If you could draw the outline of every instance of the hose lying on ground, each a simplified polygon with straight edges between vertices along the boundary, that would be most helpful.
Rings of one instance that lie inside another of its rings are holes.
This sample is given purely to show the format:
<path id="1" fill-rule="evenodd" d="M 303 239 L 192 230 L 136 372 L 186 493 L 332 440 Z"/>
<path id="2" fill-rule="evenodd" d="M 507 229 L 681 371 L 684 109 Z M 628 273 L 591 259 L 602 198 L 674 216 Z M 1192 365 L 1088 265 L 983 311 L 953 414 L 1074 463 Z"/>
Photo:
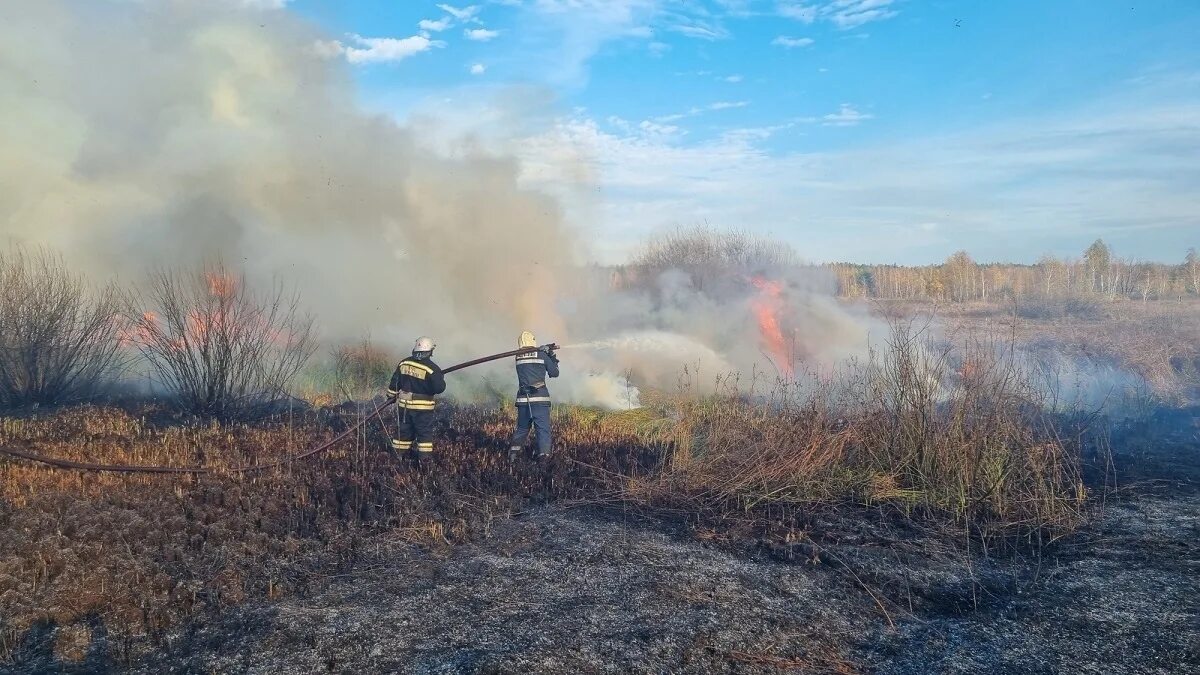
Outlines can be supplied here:
<path id="1" fill-rule="evenodd" d="M 145 465 L 109 465 L 52 458 L 13 448 L 0 447 L 0 455 L 37 463 L 53 468 L 97 472 L 163 474 L 182 474 L 193 475 L 204 474 L 251 473 L 279 467 L 317 455 L 333 447 L 361 428 L 371 418 L 396 403 L 393 397 L 378 406 L 358 423 L 329 440 L 302 453 L 269 463 L 219 469 L 207 467 L 180 467 Z M 444 374 L 507 357 L 538 350 L 543 347 L 527 347 L 479 358 L 454 365 L 444 369 Z M 551 349 L 555 349 L 557 345 L 546 345 Z"/>

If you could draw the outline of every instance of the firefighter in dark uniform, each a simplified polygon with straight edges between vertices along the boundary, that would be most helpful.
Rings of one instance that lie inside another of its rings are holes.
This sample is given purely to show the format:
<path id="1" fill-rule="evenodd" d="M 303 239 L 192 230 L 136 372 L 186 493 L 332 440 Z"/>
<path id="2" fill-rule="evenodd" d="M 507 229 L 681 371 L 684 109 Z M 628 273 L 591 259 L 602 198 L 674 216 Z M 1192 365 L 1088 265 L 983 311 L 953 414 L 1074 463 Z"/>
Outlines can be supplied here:
<path id="1" fill-rule="evenodd" d="M 446 387 L 445 379 L 442 371 L 431 359 L 435 344 L 431 338 L 421 337 L 416 342 L 411 356 L 401 361 L 392 376 L 388 390 L 388 395 L 397 398 L 397 415 L 398 431 L 391 444 L 395 450 L 408 453 L 413 462 L 419 462 L 421 457 L 430 457 L 434 449 L 433 440 L 433 429 L 435 396 L 444 392 Z"/>
<path id="2" fill-rule="evenodd" d="M 518 412 L 517 425 L 510 449 L 510 456 L 516 458 L 526 442 L 532 427 L 536 433 L 537 449 L 535 457 L 539 459 L 547 458 L 550 454 L 552 446 L 550 419 L 551 397 L 545 380 L 559 376 L 558 359 L 550 348 L 539 348 L 516 355 L 516 370 L 518 381 L 518 389 L 515 401 Z M 526 331 L 519 336 L 518 344 L 520 348 L 536 348 L 536 339 L 532 332 Z"/>

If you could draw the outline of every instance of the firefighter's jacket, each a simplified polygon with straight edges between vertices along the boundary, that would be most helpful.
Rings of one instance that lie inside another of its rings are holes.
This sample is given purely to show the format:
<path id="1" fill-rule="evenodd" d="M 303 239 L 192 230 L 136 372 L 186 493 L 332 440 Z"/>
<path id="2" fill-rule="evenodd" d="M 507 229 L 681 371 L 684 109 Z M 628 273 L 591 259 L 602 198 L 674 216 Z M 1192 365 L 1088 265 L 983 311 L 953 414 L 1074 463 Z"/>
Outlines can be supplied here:
<path id="1" fill-rule="evenodd" d="M 540 349 L 536 351 L 524 352 L 516 356 L 516 369 L 518 380 L 518 390 L 515 401 L 518 406 L 528 404 L 539 405 L 549 405 L 551 401 L 549 389 L 546 384 L 547 379 L 559 376 L 558 360 L 550 351 Z"/>
<path id="2" fill-rule="evenodd" d="M 441 369 L 430 358 L 409 357 L 400 362 L 392 376 L 388 390 L 389 395 L 397 395 L 397 406 L 413 410 L 433 410 L 435 406 L 435 395 L 443 393 L 446 388 L 445 378 Z"/>

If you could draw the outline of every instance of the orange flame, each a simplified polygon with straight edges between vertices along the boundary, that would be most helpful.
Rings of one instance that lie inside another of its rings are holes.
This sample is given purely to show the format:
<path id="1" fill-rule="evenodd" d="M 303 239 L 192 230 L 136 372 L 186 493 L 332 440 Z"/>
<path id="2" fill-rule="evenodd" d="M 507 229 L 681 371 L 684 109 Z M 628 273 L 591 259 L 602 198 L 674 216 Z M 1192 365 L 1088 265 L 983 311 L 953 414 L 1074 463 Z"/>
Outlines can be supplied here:
<path id="1" fill-rule="evenodd" d="M 214 272 L 206 272 L 204 275 L 211 295 L 215 297 L 226 298 L 231 296 L 236 289 L 236 280 L 230 275 L 226 273 Z"/>
<path id="2" fill-rule="evenodd" d="M 273 327 L 257 314 L 238 311 L 238 300 L 234 297 L 238 288 L 237 278 L 225 273 L 205 272 L 204 279 L 210 296 L 216 300 L 186 311 L 180 333 L 173 337 L 167 337 L 172 329 L 164 324 L 154 311 L 145 311 L 140 318 L 118 329 L 118 340 L 122 346 L 158 344 L 179 352 L 200 348 L 211 340 L 225 340 L 236 341 L 259 332 L 268 340 L 278 345 L 286 345 L 292 338 L 287 332 Z"/>
<path id="3" fill-rule="evenodd" d="M 117 331 L 117 338 L 119 346 L 126 347 L 136 344 L 144 344 L 150 339 L 152 327 L 156 326 L 158 321 L 157 313 L 151 311 L 145 311 L 140 319 L 129 321 L 123 319 Z"/>
<path id="4" fill-rule="evenodd" d="M 795 374 L 790 353 L 780 326 L 779 314 L 783 305 L 782 295 L 783 283 L 756 276 L 750 279 L 751 284 L 760 291 L 758 296 L 751 301 L 751 308 L 756 317 L 760 333 L 764 346 L 783 374 L 789 379 Z"/>

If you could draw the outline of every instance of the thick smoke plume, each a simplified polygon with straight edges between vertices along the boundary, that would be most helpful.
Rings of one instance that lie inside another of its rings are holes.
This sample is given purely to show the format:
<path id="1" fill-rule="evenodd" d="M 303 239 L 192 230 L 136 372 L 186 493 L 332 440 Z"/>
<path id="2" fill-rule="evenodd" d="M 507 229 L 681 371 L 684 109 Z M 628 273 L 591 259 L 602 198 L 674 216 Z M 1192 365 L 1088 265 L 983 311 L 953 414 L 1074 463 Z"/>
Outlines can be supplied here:
<path id="1" fill-rule="evenodd" d="M 359 112 L 346 68 L 321 56 L 313 47 L 322 36 L 287 12 L 241 9 L 236 2 L 32 0 L 5 4 L 0 11 L 0 142 L 0 218 L 7 236 L 52 244 L 93 271 L 137 278 L 145 268 L 218 258 L 264 276 L 278 274 L 299 282 L 330 338 L 351 337 L 373 327 L 404 336 L 422 332 L 440 335 L 443 348 L 462 349 L 480 344 L 470 336 L 497 330 L 510 335 L 532 321 L 556 329 L 541 300 L 550 296 L 559 267 L 570 264 L 568 243 L 555 202 L 516 186 L 517 167 L 511 159 L 481 156 L 448 159 L 422 150 L 413 135 L 392 121 Z"/>
<path id="2" fill-rule="evenodd" d="M 516 159 L 467 149 L 450 156 L 427 148 L 416 134 L 389 118 L 363 113 L 356 105 L 348 66 L 318 47 L 334 39 L 287 11 L 261 10 L 233 0 L 16 0 L 0 4 L 0 219 L 6 238 L 52 245 L 93 276 L 135 283 L 149 270 L 220 259 L 260 281 L 275 277 L 297 284 L 330 343 L 370 335 L 401 350 L 419 333 L 437 337 L 439 360 L 448 363 L 512 347 L 519 330 L 532 327 L 542 339 L 592 344 L 564 352 L 566 372 L 558 391 L 569 398 L 618 406 L 636 404 L 636 393 L 625 381 L 668 386 L 689 363 L 707 372 L 764 367 L 787 373 L 783 355 L 821 364 L 865 347 L 866 329 L 801 279 L 777 279 L 772 269 L 744 270 L 705 289 L 686 273 L 662 268 L 633 283 L 586 270 L 575 257 L 581 249 L 552 197 L 521 186 Z M 786 325 L 763 346 L 764 307 Z M 505 392 L 511 385 L 511 374 L 500 368 L 479 373 Z M 787 284 L 776 296 L 762 297 L 763 283 Z"/>

